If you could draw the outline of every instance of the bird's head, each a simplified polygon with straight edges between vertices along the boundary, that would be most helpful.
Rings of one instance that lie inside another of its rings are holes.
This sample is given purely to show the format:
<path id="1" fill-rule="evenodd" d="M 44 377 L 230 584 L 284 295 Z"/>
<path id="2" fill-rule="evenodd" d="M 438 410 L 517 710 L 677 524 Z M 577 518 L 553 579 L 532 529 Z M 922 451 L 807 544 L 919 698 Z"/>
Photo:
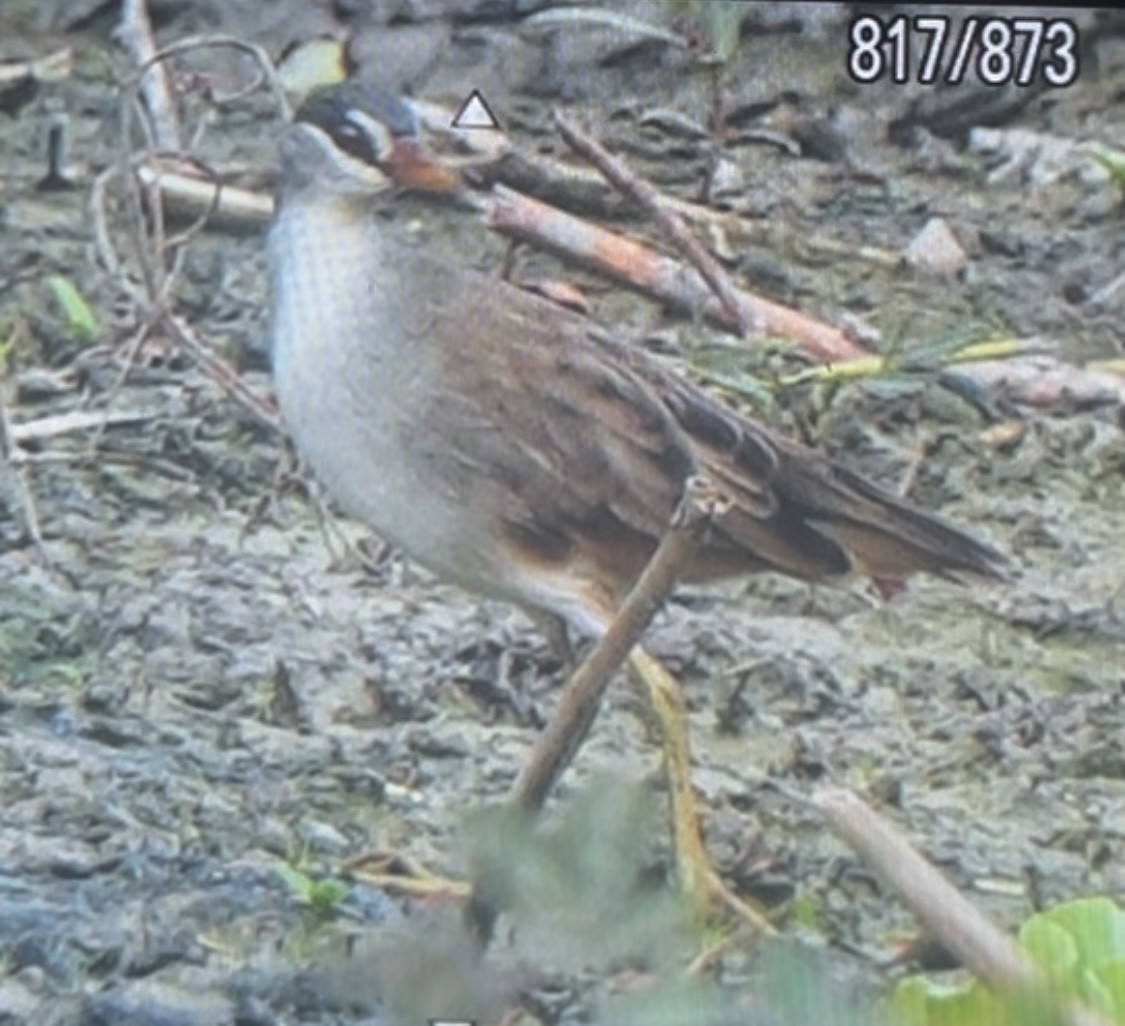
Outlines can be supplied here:
<path id="1" fill-rule="evenodd" d="M 301 192 L 360 199 L 395 187 L 434 193 L 455 193 L 462 188 L 461 176 L 426 152 L 421 143 L 417 117 L 407 102 L 393 93 L 367 83 L 354 81 L 319 89 L 308 97 L 298 110 L 281 143 L 281 173 L 278 192 L 282 200 Z"/>

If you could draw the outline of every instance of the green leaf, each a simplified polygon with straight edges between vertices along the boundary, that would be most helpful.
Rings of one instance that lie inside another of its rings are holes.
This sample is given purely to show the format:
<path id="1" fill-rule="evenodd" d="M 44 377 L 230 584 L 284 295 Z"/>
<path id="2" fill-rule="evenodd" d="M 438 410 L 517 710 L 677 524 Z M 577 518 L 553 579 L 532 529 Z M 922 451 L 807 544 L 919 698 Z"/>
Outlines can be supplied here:
<path id="1" fill-rule="evenodd" d="M 1106 170 L 1111 180 L 1119 190 L 1125 192 L 1125 154 L 1120 151 L 1101 147 L 1091 151 L 1091 157 Z"/>
<path id="2" fill-rule="evenodd" d="M 286 863 L 279 863 L 276 868 L 278 873 L 294 892 L 302 903 L 308 903 L 313 883 L 312 879 L 307 875 Z"/>
<path id="3" fill-rule="evenodd" d="M 792 903 L 790 913 L 795 923 L 809 930 L 818 931 L 823 930 L 821 902 L 815 897 L 802 895 L 795 898 Z"/>
<path id="4" fill-rule="evenodd" d="M 344 882 L 328 877 L 319 880 L 312 877 L 288 863 L 279 863 L 276 868 L 279 874 L 296 894 L 300 903 L 309 907 L 318 913 L 323 914 L 333 911 L 347 896 L 348 888 Z"/>
<path id="5" fill-rule="evenodd" d="M 745 9 L 742 3 L 725 0 L 718 2 L 711 1 L 705 7 L 710 38 L 715 55 L 721 64 L 726 64 L 733 57 L 739 45 L 741 24 Z"/>
<path id="6" fill-rule="evenodd" d="M 278 67 L 278 75 L 286 91 L 292 96 L 304 96 L 318 87 L 343 81 L 347 76 L 346 48 L 340 40 L 316 38 L 297 45 L 284 56 Z"/>
<path id="7" fill-rule="evenodd" d="M 1110 898 L 1097 897 L 1073 900 L 1039 914 L 1067 931 L 1072 937 L 1077 950 L 1078 964 L 1083 967 L 1096 968 L 1103 964 L 1125 959 L 1125 914 Z"/>
<path id="8" fill-rule="evenodd" d="M 1019 943 L 1050 979 L 1072 990 L 1076 982 L 1079 965 L 1078 949 L 1070 932 L 1044 915 L 1035 915 L 1025 922 L 1019 931 Z"/>
<path id="9" fill-rule="evenodd" d="M 58 275 L 52 275 L 46 280 L 54 300 L 63 314 L 67 327 L 71 334 L 85 341 L 91 341 L 99 335 L 100 329 L 96 316 L 69 278 Z"/>
<path id="10" fill-rule="evenodd" d="M 1107 1000 L 1103 1010 L 1119 1022 L 1125 1022 L 1125 959 L 1103 965 L 1090 971 L 1100 986 Z"/>
<path id="11" fill-rule="evenodd" d="M 319 880 L 313 880 L 308 903 L 313 909 L 319 912 L 324 913 L 332 911 L 347 897 L 348 888 L 345 882 L 329 877 Z"/>
<path id="12" fill-rule="evenodd" d="M 892 1011 L 910 1026 L 1004 1026 L 1013 1021 L 1006 1013 L 1003 1005 L 976 981 L 955 985 L 939 984 L 925 977 L 918 976 L 903 980 L 896 989 L 891 1004 Z"/>
<path id="13" fill-rule="evenodd" d="M 1001 1000 L 990 995 L 979 981 L 953 988 L 919 975 L 899 982 L 890 1006 L 909 1026 L 1032 1026 L 1054 1026 L 1061 1021 L 1059 996 L 1076 998 L 1114 1020 L 1125 1024 L 1125 913 L 1108 897 L 1076 899 L 1028 918 L 1019 931 L 1019 944 L 1046 976 L 1048 986 Z"/>
<path id="14" fill-rule="evenodd" d="M 1087 968 L 1080 972 L 1075 990 L 1080 999 L 1086 1004 L 1100 1012 L 1109 1015 L 1113 1015 L 1113 997 L 1102 982 L 1095 970 Z"/>

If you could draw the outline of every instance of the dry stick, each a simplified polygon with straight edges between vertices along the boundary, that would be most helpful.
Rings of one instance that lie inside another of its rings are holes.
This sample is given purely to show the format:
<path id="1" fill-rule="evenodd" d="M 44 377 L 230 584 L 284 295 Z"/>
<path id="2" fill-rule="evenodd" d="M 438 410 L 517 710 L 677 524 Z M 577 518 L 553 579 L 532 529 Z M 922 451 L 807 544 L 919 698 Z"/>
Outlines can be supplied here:
<path id="1" fill-rule="evenodd" d="M 256 415 L 268 424 L 276 427 L 278 420 L 276 412 L 268 401 L 254 392 L 226 362 L 214 355 L 196 339 L 190 329 L 168 310 L 161 296 L 163 289 L 152 283 L 155 290 L 154 296 L 131 281 L 113 243 L 108 221 L 108 189 L 119 169 L 109 168 L 95 180 L 89 203 L 95 250 L 99 260 L 118 288 L 122 289 L 141 313 L 144 322 L 126 356 L 126 366 L 111 395 L 119 388 L 144 340 L 157 325 L 162 326 L 182 349 L 191 354 L 205 371 L 229 394 L 244 404 Z M 136 243 L 140 252 L 147 252 L 142 241 Z"/>
<path id="2" fill-rule="evenodd" d="M 19 465 L 21 454 L 18 447 L 18 442 L 9 419 L 3 393 L 5 382 L 0 378 L 0 477 L 6 471 L 10 473 L 13 484 L 12 490 L 23 517 L 25 530 L 41 556 L 45 558 L 45 554 L 37 509 L 30 489 Z"/>
<path id="3" fill-rule="evenodd" d="M 139 182 L 148 191 L 153 218 L 159 231 L 154 231 L 157 253 L 162 257 L 166 248 L 174 249 L 179 257 L 190 238 L 212 224 L 215 214 L 229 209 L 231 225 L 258 224 L 269 220 L 274 206 L 270 197 L 235 189 L 225 207 L 221 204 L 226 190 L 213 174 L 205 181 L 177 173 L 156 151 L 146 156 L 131 158 L 130 165 Z M 257 69 L 257 77 L 242 87 L 221 97 L 211 94 L 213 105 L 228 104 L 253 92 L 263 85 L 268 88 L 280 117 L 287 122 L 291 115 L 290 107 L 269 55 L 262 47 L 224 34 L 181 38 L 151 54 L 137 71 L 131 87 L 135 90 L 142 83 L 148 71 L 175 56 L 202 49 L 233 49 L 252 58 Z M 177 195 L 177 191 L 188 194 L 182 213 L 190 213 L 195 219 L 193 224 L 172 239 L 163 239 L 163 217 L 166 197 Z M 201 143 L 207 119 L 200 119 L 189 149 L 195 151 Z M 164 279 L 161 300 L 170 292 L 179 268 L 174 266 Z M 125 93 L 125 114 L 131 109 L 132 91 Z M 175 187 L 160 180 L 162 173 L 175 177 Z M 128 152 L 129 140 L 127 133 L 123 133 L 122 150 Z M 121 121 L 126 127 L 129 120 L 125 116 Z"/>
<path id="4" fill-rule="evenodd" d="M 277 429 L 280 423 L 278 414 L 273 403 L 253 390 L 227 362 L 211 353 L 195 336 L 191 329 L 178 317 L 165 310 L 158 321 L 169 333 L 181 348 L 192 355 L 209 376 L 229 394 L 240 401 L 263 422 Z"/>
<path id="5" fill-rule="evenodd" d="M 682 499 L 658 547 L 601 639 L 566 684 L 549 723 L 539 739 L 526 767 L 513 792 L 513 801 L 520 809 L 537 812 L 585 738 L 595 718 L 600 701 L 614 672 L 619 668 L 673 587 L 711 521 L 721 513 L 722 501 L 708 480 L 696 477 L 689 480 Z"/>
<path id="6" fill-rule="evenodd" d="M 499 184 L 493 188 L 487 219 L 490 227 L 508 238 L 550 251 L 568 261 L 601 274 L 690 317 L 700 309 L 708 321 L 735 334 L 739 328 L 696 275 L 688 272 L 682 263 Z M 1120 375 L 1096 368 L 1069 366 L 1054 357 L 1038 355 L 991 361 L 977 361 L 958 370 L 994 393 L 1005 393 L 1017 402 L 1045 408 L 1068 398 L 1089 404 L 1125 404 L 1125 383 Z M 264 194 L 223 187 L 216 200 L 216 185 L 184 173 L 157 171 L 141 165 L 136 172 L 147 182 L 155 178 L 169 210 L 191 216 L 214 204 L 211 226 L 237 231 L 257 230 L 271 216 L 272 204 Z M 817 359 L 832 364 L 871 358 L 871 354 L 836 328 L 782 305 L 740 290 L 738 298 L 752 310 L 768 334 L 792 340 Z"/>
<path id="7" fill-rule="evenodd" d="M 122 139 L 122 161 L 98 177 L 90 198 L 96 250 L 110 275 L 142 314 L 143 323 L 126 359 L 126 365 L 116 387 L 120 386 L 145 338 L 159 325 L 224 389 L 269 425 L 276 427 L 279 419 L 272 405 L 254 392 L 226 362 L 210 353 L 169 307 L 169 297 L 177 276 L 178 260 L 169 272 L 164 265 L 165 243 L 159 178 L 142 172 L 144 158 L 128 154 L 129 138 L 125 130 Z M 266 54 L 259 48 L 228 37 L 192 37 L 157 52 L 152 43 L 151 31 L 142 0 L 127 3 L 122 15 L 121 36 L 140 66 L 133 88 L 143 90 L 151 124 L 146 126 L 150 138 L 161 148 L 177 149 L 164 138 L 171 128 L 154 110 L 148 90 L 151 82 L 160 81 L 159 94 L 168 97 L 162 62 L 175 54 L 212 45 L 234 47 L 256 58 L 261 75 L 284 110 L 286 104 Z M 142 274 L 143 288 L 131 282 L 113 244 L 108 224 L 108 187 L 115 177 L 126 190 L 126 202 L 130 217 L 129 234 Z M 152 237 L 146 231 L 146 218 L 138 197 L 140 188 L 149 192 Z M 135 93 L 130 89 L 125 93 L 123 125 L 127 124 Z M 202 228 L 210 210 L 201 212 L 194 229 Z M 177 240 L 176 251 L 182 253 L 185 234 Z M 217 192 L 212 195 L 213 203 L 222 194 Z"/>
<path id="8" fill-rule="evenodd" d="M 739 328 L 696 275 L 688 272 L 682 263 L 500 184 L 493 188 L 487 216 L 489 227 L 514 241 L 530 244 L 620 283 L 689 317 L 701 309 L 706 320 L 734 334 Z M 1071 366 L 1051 356 L 1036 355 L 967 364 L 958 371 L 995 393 L 1005 393 L 1017 402 L 1044 408 L 1069 398 L 1085 404 L 1125 404 L 1125 383 L 1120 375 L 1096 368 Z M 266 195 L 224 187 L 216 200 L 214 184 L 186 174 L 138 167 L 137 173 L 148 180 L 155 176 L 168 210 L 194 216 L 213 203 L 216 209 L 210 224 L 236 231 L 254 231 L 271 217 L 272 204 Z M 761 321 L 767 334 L 790 339 L 817 359 L 831 364 L 872 358 L 869 352 L 833 327 L 793 309 L 740 290 L 739 297 Z"/>
<path id="9" fill-rule="evenodd" d="M 136 172 L 143 185 L 158 189 L 162 204 L 167 212 L 175 216 L 192 218 L 205 223 L 207 227 L 234 232 L 249 232 L 268 222 L 272 216 L 273 204 L 269 197 L 261 193 L 229 185 L 170 168 L 156 160 L 137 165 Z"/>
<path id="10" fill-rule="evenodd" d="M 723 304 L 717 303 L 683 265 L 652 250 L 499 184 L 492 188 L 492 205 L 488 215 L 488 226 L 506 237 L 551 251 L 559 257 L 606 276 L 690 316 L 701 309 L 705 319 L 737 335 L 745 318 L 734 319 Z M 1077 367 L 1044 355 L 973 363 L 957 371 L 995 393 L 1005 390 L 1016 401 L 1045 408 L 1072 396 L 1086 403 L 1124 404 L 1125 384 L 1120 376 L 1093 367 Z M 838 330 L 798 311 L 739 289 L 734 293 L 741 310 L 767 334 L 791 339 L 818 359 L 831 364 L 867 358 L 873 354 Z"/>
<path id="11" fill-rule="evenodd" d="M 504 186 L 494 186 L 488 220 L 490 227 L 509 238 L 549 250 L 564 259 L 591 269 L 689 316 L 700 310 L 708 321 L 737 334 L 742 318 L 735 319 L 683 265 L 637 244 Z M 993 391 L 1006 390 L 1017 401 L 1044 408 L 1071 396 L 1084 403 L 1125 403 L 1125 387 L 1120 376 L 1090 367 L 1074 367 L 1052 358 L 1039 357 L 978 362 L 959 371 Z M 738 301 L 768 334 L 791 339 L 819 360 L 832 363 L 869 358 L 871 354 L 836 328 L 789 308 L 739 289 Z M 224 188 L 216 200 L 213 185 L 189 175 L 159 172 L 160 190 L 165 202 L 178 212 L 197 214 L 214 202 L 216 217 L 235 231 L 252 230 L 269 219 L 272 207 L 268 196 L 240 192 L 238 203 L 233 189 Z M 712 211 L 669 199 L 664 204 L 693 217 L 715 217 Z M 173 47 L 202 45 L 206 39 L 173 43 Z M 235 45 L 221 36 L 215 45 Z M 152 176 L 151 170 L 138 168 L 138 174 Z"/>
<path id="12" fill-rule="evenodd" d="M 577 263 L 662 302 L 674 310 L 691 316 L 701 310 L 704 318 L 727 330 L 738 334 L 739 324 L 712 295 L 699 276 L 675 259 L 658 254 L 650 248 L 583 221 L 556 208 L 499 185 L 493 188 L 488 224 L 494 230 L 510 238 L 544 248 L 569 261 Z M 835 363 L 872 355 L 840 331 L 792 309 L 740 290 L 737 298 L 752 320 L 761 324 L 767 334 L 791 338 L 818 359 Z"/>
<path id="13" fill-rule="evenodd" d="M 152 327 L 160 323 L 181 348 L 193 355 L 200 365 L 226 392 L 242 402 L 260 419 L 276 428 L 279 422 L 276 410 L 269 401 L 256 394 L 226 362 L 210 353 L 195 337 L 191 329 L 171 312 L 169 298 L 180 266 L 177 259 L 170 272 L 163 272 L 165 242 L 163 230 L 164 209 L 159 178 L 145 174 L 143 160 L 130 160 L 129 171 L 149 194 L 154 227 L 154 258 L 151 263 L 163 273 L 156 280 L 149 272 L 142 227 L 134 223 L 136 242 L 149 291 L 144 302 L 138 303 L 150 322 L 138 336 L 140 342 Z M 206 48 L 233 48 L 250 56 L 256 63 L 260 77 L 228 100 L 255 89 L 264 81 L 283 117 L 289 115 L 288 103 L 268 55 L 263 48 L 229 36 L 194 36 L 180 40 L 158 51 L 150 45 L 146 50 L 136 49 L 141 87 L 154 71 L 164 80 L 162 62 L 175 55 Z M 197 222 L 175 240 L 177 255 L 182 254 L 190 236 L 204 227 L 222 195 L 221 189 L 213 193 L 210 207 L 199 212 Z M 108 232 L 103 228 L 98 234 L 103 250 L 112 249 L 108 241 Z M 129 198 L 135 201 L 137 189 L 129 189 Z M 123 175 L 127 189 L 131 182 L 127 175 Z M 159 125 L 153 131 L 159 141 Z"/>
<path id="14" fill-rule="evenodd" d="M 961 370 L 993 394 L 1009 394 L 1021 402 L 1041 408 L 1068 401 L 1081 406 L 1125 405 L 1125 377 L 1096 368 L 1070 365 L 1051 355 L 1032 355 L 1023 358 L 978 362 Z"/>
<path id="15" fill-rule="evenodd" d="M 682 219 L 666 207 L 655 188 L 631 172 L 623 162 L 614 157 L 590 136 L 579 129 L 575 123 L 556 112 L 554 118 L 555 126 L 568 144 L 577 152 L 596 166 L 614 186 L 640 206 L 668 236 L 682 255 L 699 271 L 728 315 L 738 327 L 740 337 L 746 338 L 751 331 L 760 332 L 759 320 L 747 304 L 742 303 L 724 270 L 687 228 Z"/>
<path id="16" fill-rule="evenodd" d="M 277 74 L 272 61 L 265 48 L 233 36 L 218 34 L 185 37 L 165 45 L 150 54 L 145 62 L 138 64 L 137 75 L 144 75 L 151 66 L 175 56 L 199 49 L 229 48 L 245 54 L 254 60 L 260 77 L 231 93 L 212 97 L 215 104 L 228 104 L 256 90 L 263 84 L 268 88 L 279 114 L 283 120 L 289 120 L 291 112 L 284 88 Z"/>
<path id="17" fill-rule="evenodd" d="M 144 76 L 139 86 L 149 115 L 155 148 L 171 151 L 179 151 L 182 142 L 179 122 L 168 81 L 163 66 L 154 61 L 157 51 L 153 40 L 152 27 L 144 0 L 125 0 L 122 6 L 121 20 L 116 32 L 117 37 Z"/>
<path id="18" fill-rule="evenodd" d="M 0 61 L 0 91 L 15 90 L 29 84 L 41 85 L 69 78 L 73 69 L 73 47 L 65 46 L 41 58 L 21 61 Z"/>
<path id="19" fill-rule="evenodd" d="M 148 422 L 156 419 L 162 415 L 162 410 L 107 411 L 92 412 L 81 410 L 73 410 L 60 414 L 47 416 L 13 425 L 6 425 L 4 421 L 5 413 L 0 405 L 0 432 L 6 428 L 17 445 L 27 441 L 39 441 L 60 435 L 110 426 Z M 3 447 L 3 438 L 0 434 L 0 455 L 7 455 Z M 20 456 L 17 462 L 34 462 L 29 458 Z"/>
<path id="20" fill-rule="evenodd" d="M 487 219 L 490 228 L 514 240 L 550 250 L 562 258 L 603 275 L 660 302 L 688 317 L 701 311 L 705 319 L 732 333 L 739 332 L 739 322 L 717 301 L 700 277 L 676 260 L 507 187 L 497 184 L 492 190 Z M 216 199 L 216 185 L 186 172 L 138 167 L 137 172 L 146 181 L 156 179 L 168 210 L 194 216 L 214 203 L 213 225 L 239 231 L 252 231 L 270 219 L 273 204 L 265 195 L 224 186 Z M 750 319 L 761 324 L 766 334 L 789 338 L 821 361 L 836 362 L 870 357 L 870 353 L 833 327 L 792 309 L 740 289 L 736 296 Z"/>
<path id="21" fill-rule="evenodd" d="M 832 830 L 854 849 L 897 894 L 918 920 L 992 990 L 1006 993 L 1045 989 L 1048 984 L 1036 968 L 1027 960 L 1013 940 L 998 928 L 911 845 L 904 835 L 852 792 L 836 788 L 820 791 L 812 803 L 827 820 Z M 1066 1026 L 1110 1026 L 1109 1022 L 1094 1011 L 1072 1002 L 1060 1008 Z"/>
<path id="22" fill-rule="evenodd" d="M 512 790 L 511 801 L 516 808 L 533 815 L 541 809 L 548 795 L 582 743 L 597 715 L 598 705 L 615 671 L 619 668 L 673 587 L 711 521 L 722 514 L 723 505 L 710 481 L 695 476 L 688 481 L 683 496 L 657 548 L 603 636 L 566 683 L 548 725 L 539 738 L 524 771 Z M 488 895 L 487 881 L 477 880 L 466 910 L 467 920 L 481 944 L 488 943 L 499 909 Z"/>

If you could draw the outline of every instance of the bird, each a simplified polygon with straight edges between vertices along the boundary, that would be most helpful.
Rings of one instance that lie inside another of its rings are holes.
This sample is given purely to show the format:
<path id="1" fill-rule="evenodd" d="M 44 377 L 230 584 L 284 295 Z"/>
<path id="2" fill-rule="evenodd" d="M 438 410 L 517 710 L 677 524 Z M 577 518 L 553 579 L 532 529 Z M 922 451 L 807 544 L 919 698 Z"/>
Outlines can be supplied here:
<path id="1" fill-rule="evenodd" d="M 426 150 L 414 110 L 405 99 L 375 84 L 353 80 L 317 90 L 302 103 L 281 139 L 276 211 L 268 241 L 272 295 L 269 332 L 276 394 L 284 423 L 304 461 L 341 508 L 438 577 L 471 593 L 508 602 L 568 635 L 600 637 L 656 548 L 690 479 L 703 475 L 724 496 L 724 512 L 689 559 L 682 580 L 702 583 L 766 570 L 812 582 L 861 575 L 898 578 L 919 571 L 957 577 L 1002 577 L 1005 558 L 998 549 L 831 458 L 748 417 L 597 322 L 402 237 L 379 211 L 378 197 L 414 193 L 450 196 L 465 188 L 460 174 Z"/>

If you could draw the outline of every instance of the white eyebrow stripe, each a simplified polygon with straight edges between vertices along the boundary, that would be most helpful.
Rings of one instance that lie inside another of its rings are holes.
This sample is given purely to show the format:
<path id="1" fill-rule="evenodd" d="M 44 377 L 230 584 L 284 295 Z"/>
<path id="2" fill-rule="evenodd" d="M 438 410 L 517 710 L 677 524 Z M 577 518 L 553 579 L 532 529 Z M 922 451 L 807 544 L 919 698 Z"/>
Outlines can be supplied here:
<path id="1" fill-rule="evenodd" d="M 384 151 L 390 148 L 391 133 L 386 125 L 362 111 L 353 109 L 348 111 L 344 119 L 364 131 L 367 136 L 379 144 L 380 151 Z"/>

